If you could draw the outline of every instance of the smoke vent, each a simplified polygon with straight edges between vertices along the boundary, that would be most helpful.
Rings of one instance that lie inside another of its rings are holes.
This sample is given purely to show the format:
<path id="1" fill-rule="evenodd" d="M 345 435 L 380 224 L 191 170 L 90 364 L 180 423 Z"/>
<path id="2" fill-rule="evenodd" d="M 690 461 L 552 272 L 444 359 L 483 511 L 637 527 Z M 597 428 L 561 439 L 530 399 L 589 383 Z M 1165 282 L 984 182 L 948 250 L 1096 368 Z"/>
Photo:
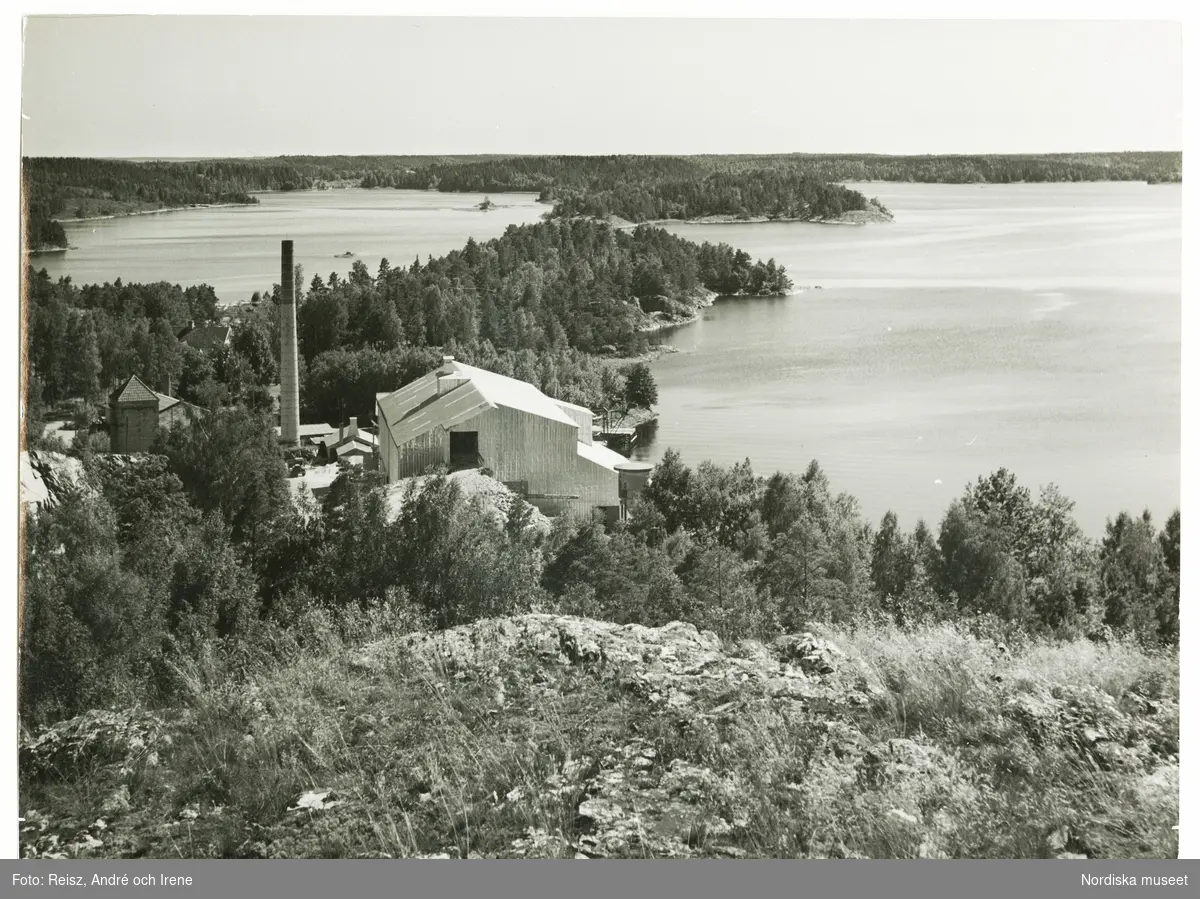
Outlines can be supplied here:
<path id="1" fill-rule="evenodd" d="M 299 446 L 298 360 L 294 287 L 293 242 L 285 239 L 282 243 L 281 262 L 281 282 L 280 322 L 281 330 L 281 389 L 280 396 L 281 442 L 289 446 Z"/>

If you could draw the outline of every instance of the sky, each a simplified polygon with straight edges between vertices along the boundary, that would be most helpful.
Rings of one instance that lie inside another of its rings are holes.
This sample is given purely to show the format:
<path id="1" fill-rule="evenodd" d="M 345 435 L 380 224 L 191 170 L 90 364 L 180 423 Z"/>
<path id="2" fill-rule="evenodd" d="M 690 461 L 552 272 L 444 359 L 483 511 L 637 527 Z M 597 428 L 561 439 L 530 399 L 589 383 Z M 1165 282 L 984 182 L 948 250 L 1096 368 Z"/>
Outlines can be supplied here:
<path id="1" fill-rule="evenodd" d="M 1181 25 L 1130 19 L 1187 20 L 1194 4 L 1164 0 L 1002 0 L 972 2 L 896 0 L 569 0 L 338 0 L 339 12 L 425 7 L 438 14 L 488 11 L 558 14 L 558 8 L 728 15 L 729 11 L 820 15 L 991 16 L 1009 21 L 647 21 L 332 20 L 284 21 L 243 15 L 279 11 L 285 3 L 269 0 L 121 0 L 125 10 L 243 13 L 238 19 L 28 19 L 23 39 L 13 13 L 0 66 L 11 106 L 1 125 L 8 147 L 29 155 L 160 157 L 382 153 L 582 153 L 829 152 L 928 153 L 1181 150 L 1183 142 Z M 16 768 L 16 641 L 0 641 L 0 771 Z M 1181 772 L 1180 857 L 1200 858 L 1200 769 L 1188 742 Z M 1 776 L 0 857 L 17 845 L 17 781 Z M 1190 384 L 1199 384 L 1192 353 L 1183 352 L 1184 459 L 1196 457 Z M 0 352 L 17 384 L 22 327 L 0 328 Z M 7 392 L 0 428 L 9 447 L 17 446 L 17 390 Z M 1200 656 L 1183 653 L 1180 668 L 1189 692 L 1200 679 Z M 287 0 L 288 11 L 311 13 L 335 8 L 325 0 Z M 1183 303 L 1184 346 L 1194 343 L 1196 303 Z M 1196 466 L 1183 467 L 1184 504 L 1197 494 Z M 18 178 L 0 180 L 7 208 L 18 208 Z M 0 260 L 0 276 L 18 284 L 18 253 Z M 1196 219 L 1191 181 L 1184 183 L 1185 232 Z M 1196 632 L 1200 619 L 1187 604 L 1180 612 L 1185 636 Z M 1194 282 L 1196 254 L 1184 253 L 1184 295 Z M 54 0 L 54 10 L 96 8 L 95 0 Z M 17 481 L 10 477 L 0 488 L 9 509 L 17 506 Z M 1036 21 L 1052 17 L 1117 19 L 1088 23 Z M 16 518 L 12 515 L 0 531 L 16 546 Z M 23 0 L 22 11 L 42 11 L 50 0 Z M 18 245 L 18 218 L 7 223 L 10 247 Z M 1184 594 L 1190 596 L 1194 568 L 1183 566 Z M 1181 731 L 1196 730 L 1186 702 Z M 15 579 L 16 552 L 7 557 Z"/>
<path id="2" fill-rule="evenodd" d="M 153 157 L 267 156 L 292 154 L 659 153 L 831 152 L 908 154 L 1182 150 L 1182 29 L 1178 23 L 1145 21 L 1005 21 L 737 19 L 337 18 L 258 16 L 41 17 L 26 19 L 22 89 L 22 154 L 34 156 Z"/>

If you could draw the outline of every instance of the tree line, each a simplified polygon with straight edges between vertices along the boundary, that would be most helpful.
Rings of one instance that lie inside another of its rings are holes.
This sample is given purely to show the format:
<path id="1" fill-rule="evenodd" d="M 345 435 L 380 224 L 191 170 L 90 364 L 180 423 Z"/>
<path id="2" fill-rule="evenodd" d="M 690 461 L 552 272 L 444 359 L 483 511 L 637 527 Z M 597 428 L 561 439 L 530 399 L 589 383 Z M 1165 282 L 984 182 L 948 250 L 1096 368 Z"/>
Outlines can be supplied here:
<path id="1" fill-rule="evenodd" d="M 868 209 L 868 201 L 862 194 L 841 185 L 819 181 L 800 173 L 765 169 L 743 173 L 713 172 L 701 177 L 647 182 L 631 178 L 597 189 L 548 188 L 542 191 L 542 199 L 554 201 L 554 215 L 617 216 L 635 222 L 662 219 L 686 220 L 714 215 L 737 217 L 764 216 L 774 219 L 794 219 L 811 220 L 834 219 L 846 212 Z"/>
<path id="2" fill-rule="evenodd" d="M 1022 634 L 1101 638 L 1120 632 L 1154 642 L 1178 642 L 1180 517 L 1177 509 L 1158 531 L 1147 512 L 1135 517 L 1123 511 L 1110 520 L 1100 543 L 1087 539 L 1073 517 L 1074 504 L 1051 483 L 1034 495 L 1004 468 L 967 485 L 934 530 L 919 520 L 907 534 L 891 511 L 875 526 L 863 519 L 853 496 L 834 493 L 816 461 L 803 473 L 755 477 L 749 461 L 726 468 L 703 462 L 693 470 L 669 449 L 643 495 L 643 502 L 623 535 L 589 536 L 583 545 L 605 552 L 646 552 L 662 566 L 673 559 L 683 587 L 689 571 L 720 598 L 710 626 L 731 635 L 794 630 L 810 620 L 851 622 L 880 613 L 904 625 L 939 620 L 986 619 L 1007 629 L 1014 640 Z M 560 596 L 572 591 L 601 608 L 616 599 L 586 572 L 596 569 L 596 560 L 561 568 Z M 680 603 L 688 599 L 662 571 Z M 692 621 L 700 610 L 677 609 Z"/>
<path id="3" fill-rule="evenodd" d="M 498 349 L 542 351 L 569 347 L 593 353 L 607 346 L 627 353 L 644 350 L 643 328 L 647 312 L 677 310 L 703 289 L 724 295 L 783 294 L 793 286 L 784 268 L 773 261 L 760 262 L 726 244 L 696 244 L 649 226 L 626 233 L 593 221 L 572 220 L 509 227 L 501 237 L 480 244 L 471 238 L 463 248 L 422 264 L 419 258 L 407 267 L 393 267 L 385 261 L 373 276 L 360 261 L 355 263 L 348 278 L 314 276 L 297 311 L 302 356 L 311 364 L 321 352 L 341 346 L 391 345 L 404 340 L 416 345 L 469 347 L 487 341 Z"/>
<path id="4" fill-rule="evenodd" d="M 305 288 L 303 271 L 296 271 L 302 408 L 307 419 L 341 424 L 354 415 L 364 422 L 373 419 L 375 392 L 395 389 L 436 366 L 441 352 L 535 383 L 551 396 L 597 408 L 613 408 L 625 392 L 596 354 L 637 356 L 649 348 L 645 327 L 651 313 L 682 314 L 692 309 L 700 290 L 736 295 L 785 293 L 792 285 L 783 267 L 722 244 L 694 244 L 651 226 L 624 233 L 592 220 L 572 220 L 510 227 L 501 237 L 399 268 L 384 260 L 375 274 L 357 260 L 348 277 L 315 275 Z M 239 308 L 228 345 L 202 351 L 181 343 L 177 336 L 188 323 L 216 320 L 218 299 L 210 287 L 115 283 L 80 287 L 67 278 L 52 281 L 43 269 L 28 279 L 29 353 L 39 399 L 51 405 L 71 396 L 95 402 L 132 373 L 153 388 L 208 408 L 238 402 L 264 408 L 271 402 L 266 390 L 277 379 L 278 285 L 259 295 L 260 303 Z"/>
<path id="5" fill-rule="evenodd" d="M 414 169 L 367 173 L 362 187 L 427 188 L 454 192 L 537 191 L 542 202 L 552 203 L 554 216 L 589 215 L 603 218 L 613 214 L 633 222 L 661 219 L 685 219 L 715 215 L 813 219 L 834 218 L 846 211 L 867 209 L 867 201 L 859 192 L 820 181 L 802 172 L 765 167 L 722 171 L 697 158 L 677 157 L 621 156 L 598 157 L 518 157 L 466 163 L 438 163 Z"/>
<path id="6" fill-rule="evenodd" d="M 799 171 L 819 180 L 858 182 L 871 181 L 938 183 L 1090 182 L 1113 181 L 1182 181 L 1182 154 L 1177 152 L 1121 152 L 1111 153 L 887 156 L 883 155 L 803 154 L 712 158 L 714 164 L 724 168 L 767 167 Z"/>
<path id="7" fill-rule="evenodd" d="M 1178 152 L 1124 152 L 1108 153 L 949 155 L 900 156 L 857 154 L 759 154 L 662 157 L 650 156 L 519 156 L 482 159 L 452 158 L 419 164 L 389 165 L 383 160 L 364 176 L 363 187 L 396 187 L 474 192 L 531 191 L 546 192 L 568 190 L 597 193 L 628 183 L 648 185 L 654 183 L 697 182 L 712 174 L 743 178 L 748 175 L 812 179 L 817 182 L 894 181 L 936 183 L 974 183 L 1053 182 L 1131 180 L 1178 181 L 1182 179 L 1182 154 Z"/>
<path id="8" fill-rule="evenodd" d="M 119 214 L 125 212 L 206 204 L 250 204 L 258 202 L 249 191 L 263 189 L 264 180 L 287 178 L 285 172 L 275 167 L 264 167 L 252 176 L 241 167 L 211 162 L 142 162 L 71 158 L 25 158 L 22 167 L 27 201 L 29 242 L 31 249 L 65 247 L 67 243 L 62 227 L 56 220 Z M 302 181 L 289 182 L 298 187 Z"/>
<path id="9" fill-rule="evenodd" d="M 1178 645 L 1180 517 L 1176 510 L 1159 529 L 1148 515 L 1117 514 L 1098 543 L 1085 538 L 1074 521 L 1071 502 L 1050 484 L 1035 497 L 1003 468 L 966 486 L 935 528 L 919 522 L 906 533 L 891 512 L 875 526 L 864 519 L 853 496 L 835 492 L 815 460 L 802 474 L 755 475 L 748 461 L 728 468 L 703 461 L 693 469 L 669 450 L 626 522 L 607 527 L 601 519 L 558 518 L 548 536 L 527 527 L 531 508 L 518 502 L 498 525 L 439 474 L 420 489 L 385 486 L 377 472 L 345 472 L 319 502 L 293 498 L 269 416 L 235 405 L 209 413 L 203 426 L 164 431 L 151 454 L 131 459 L 82 452 L 88 482 L 27 521 L 26 598 L 20 669 L 20 714 L 32 726 L 114 703 L 178 701 L 187 691 L 178 674 L 188 660 L 217 658 L 235 666 L 240 653 L 270 649 L 273 634 L 297 632 L 306 611 L 319 609 L 330 615 L 385 614 L 406 627 L 448 627 L 482 618 L 540 609 L 655 627 L 680 619 L 729 639 L 768 639 L 825 622 L 844 624 L 888 619 L 905 628 L 952 620 L 1013 646 L 1031 637 L 1132 639 L 1155 645 Z"/>
<path id="10" fill-rule="evenodd" d="M 253 192 L 315 189 L 332 185 L 488 193 L 529 191 L 555 203 L 556 214 L 617 215 L 635 222 L 659 218 L 686 218 L 717 214 L 823 218 L 866 208 L 863 196 L 833 181 L 907 181 L 937 183 L 983 183 L 1145 180 L 1155 184 L 1182 180 L 1182 153 L 1117 153 L 947 156 L 896 156 L 837 154 L 799 154 L 668 156 L 364 156 L 142 161 L 36 157 L 23 159 L 31 249 L 66 247 L 66 239 L 55 219 L 204 204 L 256 202 Z"/>

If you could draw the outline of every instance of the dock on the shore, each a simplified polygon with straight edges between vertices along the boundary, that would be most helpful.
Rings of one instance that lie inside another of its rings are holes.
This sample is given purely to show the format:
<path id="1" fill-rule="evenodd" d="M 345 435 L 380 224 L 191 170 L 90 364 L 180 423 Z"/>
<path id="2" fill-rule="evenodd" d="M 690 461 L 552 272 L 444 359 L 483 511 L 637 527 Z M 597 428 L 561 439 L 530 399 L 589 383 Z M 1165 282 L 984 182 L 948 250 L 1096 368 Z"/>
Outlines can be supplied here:
<path id="1" fill-rule="evenodd" d="M 637 441 L 637 427 L 616 427 L 614 428 L 593 430 L 593 440 L 601 442 L 610 449 L 623 455 L 629 455 Z"/>
<path id="2" fill-rule="evenodd" d="M 658 420 L 657 412 L 641 409 L 635 409 L 618 412 L 603 412 L 595 415 L 592 436 L 594 441 L 602 443 L 610 449 L 627 456 L 631 453 L 641 437 L 646 435 L 645 428 Z"/>

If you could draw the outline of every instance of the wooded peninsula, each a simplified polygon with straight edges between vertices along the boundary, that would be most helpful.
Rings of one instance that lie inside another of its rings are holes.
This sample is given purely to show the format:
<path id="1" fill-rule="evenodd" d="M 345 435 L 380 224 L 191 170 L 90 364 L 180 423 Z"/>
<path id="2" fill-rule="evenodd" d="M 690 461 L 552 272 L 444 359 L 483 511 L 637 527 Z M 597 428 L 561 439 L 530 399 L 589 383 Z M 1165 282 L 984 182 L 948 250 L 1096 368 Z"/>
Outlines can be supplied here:
<path id="1" fill-rule="evenodd" d="M 348 277 L 297 274 L 297 320 L 304 405 L 317 420 L 372 416 L 376 391 L 395 389 L 435 365 L 442 348 L 482 367 L 526 380 L 558 399 L 606 409 L 618 388 L 604 378 L 605 366 L 592 356 L 638 356 L 649 349 L 647 331 L 656 323 L 685 321 L 713 295 L 780 295 L 793 287 L 785 268 L 722 244 L 695 244 L 648 225 L 624 232 L 595 221 L 575 219 L 510 227 L 501 237 L 481 244 L 473 240 L 442 257 L 393 268 L 385 258 L 375 274 L 355 260 Z M 257 408 L 270 404 L 264 390 L 275 380 L 279 327 L 275 297 L 239 313 L 228 350 L 215 356 L 180 345 L 175 335 L 191 321 L 216 320 L 217 298 L 209 286 L 182 288 L 168 283 L 76 285 L 66 278 L 53 282 L 43 269 L 28 278 L 29 346 L 35 398 L 54 404 L 68 395 L 95 398 L 132 374 L 151 384 L 172 384 L 182 399 L 207 408 L 235 401 Z"/>

